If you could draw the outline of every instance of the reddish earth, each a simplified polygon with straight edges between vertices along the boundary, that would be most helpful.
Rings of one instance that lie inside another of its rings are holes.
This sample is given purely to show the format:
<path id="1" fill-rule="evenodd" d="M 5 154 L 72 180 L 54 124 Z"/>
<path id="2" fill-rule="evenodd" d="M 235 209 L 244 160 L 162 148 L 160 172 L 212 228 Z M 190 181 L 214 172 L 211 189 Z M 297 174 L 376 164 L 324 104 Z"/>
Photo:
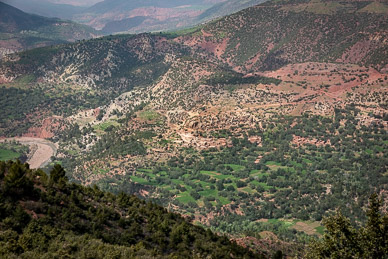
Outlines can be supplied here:
<path id="1" fill-rule="evenodd" d="M 295 244 L 286 242 L 279 240 L 277 236 L 273 233 L 269 231 L 264 231 L 260 233 L 261 238 L 260 239 L 250 236 L 234 238 L 231 239 L 239 245 L 261 253 L 265 252 L 270 256 L 276 252 L 277 250 L 281 250 L 284 254 L 291 255 L 295 253 L 298 249 Z M 292 257 L 286 257 L 289 258 L 294 258 Z"/>
<path id="2" fill-rule="evenodd" d="M 290 142 L 298 147 L 307 144 L 315 145 L 316 146 L 320 146 L 331 145 L 330 139 L 329 139 L 326 141 L 319 140 L 312 138 L 306 138 L 298 136 L 293 135 L 293 140 Z"/>
<path id="3" fill-rule="evenodd" d="M 45 139 L 54 137 L 56 131 L 58 131 L 62 126 L 62 121 L 63 123 L 62 117 L 56 116 L 55 117 L 51 117 L 43 119 L 41 126 L 37 127 L 34 127 L 30 128 L 26 134 L 23 134 L 24 137 L 32 137 Z"/>

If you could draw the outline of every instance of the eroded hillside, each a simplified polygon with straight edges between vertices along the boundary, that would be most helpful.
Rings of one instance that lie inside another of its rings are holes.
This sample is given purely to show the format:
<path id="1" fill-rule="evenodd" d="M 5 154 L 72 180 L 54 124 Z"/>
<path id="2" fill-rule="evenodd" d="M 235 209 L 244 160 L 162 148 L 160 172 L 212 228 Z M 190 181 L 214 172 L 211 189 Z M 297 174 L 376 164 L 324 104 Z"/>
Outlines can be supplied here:
<path id="1" fill-rule="evenodd" d="M 323 216 L 339 207 L 353 220 L 364 220 L 362 210 L 370 193 L 375 192 L 385 196 L 387 187 L 387 93 L 388 87 L 387 60 L 387 15 L 382 2 L 362 1 L 275 1 L 247 9 L 185 33 L 126 35 L 114 36 L 55 47 L 39 49 L 8 56 L 2 60 L 0 74 L 3 112 L 0 118 L 0 133 L 5 136 L 20 134 L 50 138 L 59 145 L 56 161 L 71 169 L 71 179 L 86 185 L 98 184 L 102 188 L 113 192 L 126 191 L 160 203 L 220 232 L 250 236 L 249 242 L 257 244 L 259 236 L 268 239 L 294 241 L 310 235 L 322 235 L 323 230 L 319 223 Z M 283 244 L 286 250 L 293 245 Z"/>

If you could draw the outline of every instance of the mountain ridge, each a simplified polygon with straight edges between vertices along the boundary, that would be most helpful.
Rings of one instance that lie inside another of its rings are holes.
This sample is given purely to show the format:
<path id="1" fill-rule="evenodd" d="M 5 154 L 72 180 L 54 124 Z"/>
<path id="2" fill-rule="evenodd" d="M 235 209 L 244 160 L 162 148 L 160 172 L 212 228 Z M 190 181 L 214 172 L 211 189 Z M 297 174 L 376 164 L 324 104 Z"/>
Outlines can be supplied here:
<path id="1" fill-rule="evenodd" d="M 260 237 L 286 241 L 284 251 L 293 256 L 298 246 L 292 242 L 324 235 L 321 219 L 339 207 L 352 222 L 364 222 L 363 211 L 367 204 L 367 196 L 373 192 L 384 193 L 387 187 L 387 95 L 386 14 L 376 11 L 374 1 L 281 1 L 272 1 L 188 30 L 165 33 L 146 33 L 135 35 L 116 35 L 70 44 L 32 50 L 7 56 L 0 63 L 0 136 L 23 135 L 47 138 L 58 144 L 58 156 L 52 159 L 67 168 L 73 181 L 113 192 L 126 191 L 191 217 L 197 222 L 219 232 L 242 237 L 253 246 Z"/>
<path id="2" fill-rule="evenodd" d="M 36 15 L 28 14 L 18 9 L 4 3 L 0 1 L 0 32 L 2 36 L 0 42 L 0 55 L 33 48 L 58 44 L 96 37 L 100 34 L 93 29 L 84 25 L 80 25 L 70 21 L 66 21 L 55 18 L 48 18 Z"/>

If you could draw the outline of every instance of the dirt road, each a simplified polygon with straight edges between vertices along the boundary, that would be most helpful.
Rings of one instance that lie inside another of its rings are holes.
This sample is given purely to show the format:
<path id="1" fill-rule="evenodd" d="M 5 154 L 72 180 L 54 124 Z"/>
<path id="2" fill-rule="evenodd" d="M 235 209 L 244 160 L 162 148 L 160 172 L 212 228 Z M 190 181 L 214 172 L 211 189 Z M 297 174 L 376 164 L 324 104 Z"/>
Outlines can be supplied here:
<path id="1" fill-rule="evenodd" d="M 28 137 L 20 137 L 16 138 L 1 139 L 0 142 L 4 142 L 5 140 L 10 141 L 14 140 L 26 145 L 30 145 L 31 154 L 29 154 L 29 159 L 26 161 L 30 164 L 30 168 L 34 169 L 43 167 L 50 162 L 51 156 L 55 156 L 57 150 L 57 146 L 53 143 L 45 139 Z"/>

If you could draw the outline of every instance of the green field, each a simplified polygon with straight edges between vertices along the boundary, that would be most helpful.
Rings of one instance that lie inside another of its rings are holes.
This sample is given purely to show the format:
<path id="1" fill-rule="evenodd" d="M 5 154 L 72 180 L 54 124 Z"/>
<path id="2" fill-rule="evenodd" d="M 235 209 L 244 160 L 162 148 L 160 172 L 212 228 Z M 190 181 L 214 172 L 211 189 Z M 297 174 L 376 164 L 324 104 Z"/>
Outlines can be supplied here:
<path id="1" fill-rule="evenodd" d="M 112 121 L 107 121 L 100 124 L 94 126 L 93 128 L 98 131 L 105 131 L 108 127 L 112 126 L 116 126 L 114 127 L 121 125 L 116 121 L 110 120 Z"/>
<path id="2" fill-rule="evenodd" d="M 139 113 L 139 117 L 144 120 L 148 120 L 148 121 L 160 119 L 158 118 L 162 117 L 156 112 L 152 110 L 145 110 L 147 111 L 143 111 Z"/>
<path id="3" fill-rule="evenodd" d="M 11 160 L 16 159 L 20 157 L 20 154 L 11 150 L 4 149 L 0 149 L 0 160 L 3 161 Z"/>

